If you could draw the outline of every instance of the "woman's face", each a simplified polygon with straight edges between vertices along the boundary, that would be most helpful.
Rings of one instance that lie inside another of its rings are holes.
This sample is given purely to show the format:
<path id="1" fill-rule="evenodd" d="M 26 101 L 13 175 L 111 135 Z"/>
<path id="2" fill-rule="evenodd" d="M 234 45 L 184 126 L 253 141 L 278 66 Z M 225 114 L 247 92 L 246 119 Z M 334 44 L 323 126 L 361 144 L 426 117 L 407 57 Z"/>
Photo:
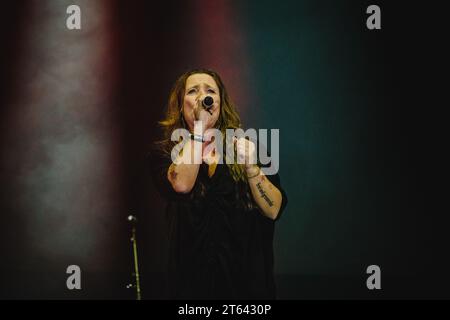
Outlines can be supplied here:
<path id="1" fill-rule="evenodd" d="M 183 116 L 191 132 L 194 132 L 194 124 L 195 118 L 194 109 L 197 105 L 198 101 L 201 103 L 206 96 L 211 96 L 214 100 L 213 107 L 209 110 L 212 114 L 207 111 L 200 105 L 199 120 L 203 121 L 204 130 L 211 128 L 213 128 L 219 117 L 220 111 L 220 93 L 216 82 L 212 76 L 202 73 L 190 75 L 186 80 L 183 104 Z"/>

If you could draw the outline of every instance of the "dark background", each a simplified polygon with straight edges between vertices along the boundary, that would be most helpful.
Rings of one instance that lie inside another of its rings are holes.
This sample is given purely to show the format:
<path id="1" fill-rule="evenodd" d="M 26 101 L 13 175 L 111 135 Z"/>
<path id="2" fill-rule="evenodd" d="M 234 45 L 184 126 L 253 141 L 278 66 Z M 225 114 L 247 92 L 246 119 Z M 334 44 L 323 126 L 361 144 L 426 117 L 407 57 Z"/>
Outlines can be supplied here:
<path id="1" fill-rule="evenodd" d="M 127 215 L 133 212 L 138 218 L 138 244 L 143 295 L 145 299 L 165 298 L 164 284 L 167 237 L 162 202 L 149 180 L 144 154 L 158 133 L 156 123 L 162 116 L 169 91 L 176 77 L 190 68 L 204 66 L 215 69 L 222 75 L 241 112 L 245 127 L 280 128 L 280 178 L 289 198 L 289 204 L 283 217 L 277 224 L 274 244 L 278 293 L 280 299 L 377 298 L 449 298 L 447 211 L 440 205 L 447 198 L 442 153 L 448 145 L 443 140 L 446 125 L 442 116 L 447 73 L 442 63 L 443 21 L 437 15 L 444 11 L 437 5 L 416 6 L 406 1 L 393 3 L 378 2 L 382 13 L 382 29 L 371 31 L 365 28 L 367 1 L 295 1 L 191 2 L 166 2 L 134 1 L 108 1 L 108 29 L 97 28 L 90 34 L 73 35 L 70 31 L 63 37 L 80 37 L 71 41 L 95 41 L 108 38 L 111 51 L 104 52 L 100 63 L 114 70 L 114 81 L 107 74 L 98 76 L 99 81 L 109 83 L 107 107 L 99 110 L 108 114 L 107 120 L 92 120 L 89 113 L 76 120 L 92 128 L 105 128 L 103 132 L 112 132 L 114 151 L 104 162 L 114 164 L 107 180 L 117 186 L 115 195 L 99 193 L 99 202 L 108 200 L 113 210 L 93 211 L 72 236 L 54 231 L 63 225 L 65 210 L 57 223 L 51 214 L 30 218 L 41 213 L 28 194 L 41 189 L 22 185 L 22 179 L 34 164 L 44 163 L 52 157 L 30 147 L 41 137 L 33 131 L 17 130 L 17 123 L 33 123 L 25 112 L 33 99 L 23 78 L 38 79 L 45 67 L 28 72 L 24 60 L 51 65 L 53 56 L 27 51 L 23 44 L 36 31 L 46 12 L 39 11 L 35 1 L 8 2 L 1 14 L 0 93 L 2 140 L 0 253 L 1 299 L 134 299 L 133 292 L 124 288 L 131 279 L 132 259 Z M 82 270 L 82 291 L 70 291 L 65 288 L 66 269 L 69 264 L 79 264 Z M 366 287 L 366 267 L 373 264 L 380 265 L 382 274 L 382 291 L 369 291 Z M 228 10 L 220 34 L 210 35 L 196 19 L 220 17 L 224 9 Z M 63 135 L 74 119 L 62 117 L 49 121 L 61 130 L 44 129 L 48 135 Z M 70 190 L 65 207 L 83 208 L 78 191 Z M 208 45 L 220 43 L 222 50 L 211 50 L 218 58 L 208 58 Z M 53 93 L 51 86 L 39 96 L 41 100 Z M 85 82 L 87 92 L 97 92 L 97 87 Z M 64 25 L 66 4 L 61 4 L 61 20 Z M 57 178 L 49 182 L 49 188 L 59 188 Z M 70 97 L 82 99 L 83 93 L 74 91 Z M 83 107 L 105 106 L 99 101 Z M 86 13 L 85 24 L 96 17 Z M 91 218 L 104 212 L 108 215 L 101 219 Z M 50 201 L 65 201 L 55 195 Z M 62 78 L 55 86 L 64 86 Z M 40 36 L 52 37 L 52 32 Z"/>

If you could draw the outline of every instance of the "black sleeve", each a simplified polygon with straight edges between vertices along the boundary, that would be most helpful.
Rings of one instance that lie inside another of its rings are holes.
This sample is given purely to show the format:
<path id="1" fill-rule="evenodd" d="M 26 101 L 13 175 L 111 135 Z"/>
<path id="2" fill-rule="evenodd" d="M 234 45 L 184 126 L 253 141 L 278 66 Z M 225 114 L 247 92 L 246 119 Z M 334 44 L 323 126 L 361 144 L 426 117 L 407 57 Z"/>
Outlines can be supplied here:
<path id="1" fill-rule="evenodd" d="M 183 200 L 189 198 L 189 193 L 185 194 L 177 193 L 173 188 L 170 182 L 167 177 L 167 173 L 170 166 L 172 162 L 170 155 L 164 155 L 161 151 L 153 149 L 147 155 L 147 163 L 149 167 L 151 178 L 156 190 L 158 191 L 161 196 L 167 200 L 173 199 L 174 200 Z"/>

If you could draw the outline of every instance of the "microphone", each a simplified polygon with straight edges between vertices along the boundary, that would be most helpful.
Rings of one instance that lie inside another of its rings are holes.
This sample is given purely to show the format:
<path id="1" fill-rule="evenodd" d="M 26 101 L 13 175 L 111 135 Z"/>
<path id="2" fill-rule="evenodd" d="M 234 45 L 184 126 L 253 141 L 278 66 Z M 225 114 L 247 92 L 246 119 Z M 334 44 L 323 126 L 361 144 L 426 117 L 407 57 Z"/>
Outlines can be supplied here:
<path id="1" fill-rule="evenodd" d="M 214 99 L 210 96 L 206 96 L 203 100 L 202 103 L 203 107 L 209 112 L 209 109 L 211 109 L 214 103 Z"/>

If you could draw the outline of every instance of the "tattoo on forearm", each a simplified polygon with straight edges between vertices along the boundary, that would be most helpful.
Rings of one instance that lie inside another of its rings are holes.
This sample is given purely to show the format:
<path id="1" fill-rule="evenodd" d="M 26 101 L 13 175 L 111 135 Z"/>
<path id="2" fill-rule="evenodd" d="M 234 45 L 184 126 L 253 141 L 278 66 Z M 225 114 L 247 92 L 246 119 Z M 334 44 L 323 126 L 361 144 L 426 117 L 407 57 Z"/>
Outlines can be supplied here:
<path id="1" fill-rule="evenodd" d="M 267 202 L 270 207 L 272 207 L 274 203 L 272 202 L 274 201 L 270 200 L 266 193 L 262 188 L 261 183 L 257 183 L 256 186 L 262 198 Z"/>
<path id="2" fill-rule="evenodd" d="M 172 181 L 176 180 L 178 173 L 177 174 L 173 168 L 169 171 L 171 172 L 169 173 L 172 180 Z"/>
<path id="3" fill-rule="evenodd" d="M 272 184 L 271 184 L 269 180 L 268 183 L 269 181 L 268 185 L 267 185 L 270 190 L 274 189 L 273 188 Z M 266 180 L 266 178 L 263 174 L 261 177 L 261 182 L 265 182 Z"/>

